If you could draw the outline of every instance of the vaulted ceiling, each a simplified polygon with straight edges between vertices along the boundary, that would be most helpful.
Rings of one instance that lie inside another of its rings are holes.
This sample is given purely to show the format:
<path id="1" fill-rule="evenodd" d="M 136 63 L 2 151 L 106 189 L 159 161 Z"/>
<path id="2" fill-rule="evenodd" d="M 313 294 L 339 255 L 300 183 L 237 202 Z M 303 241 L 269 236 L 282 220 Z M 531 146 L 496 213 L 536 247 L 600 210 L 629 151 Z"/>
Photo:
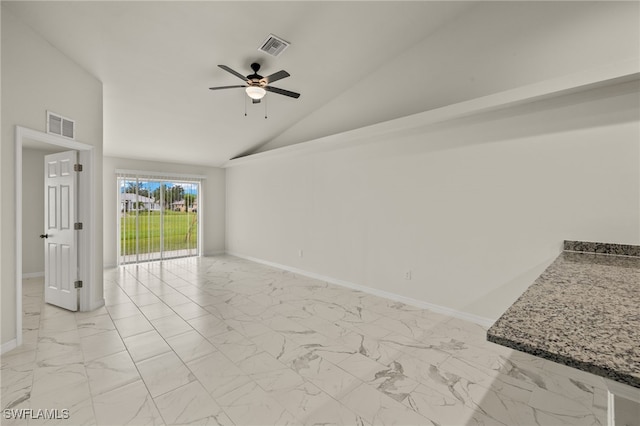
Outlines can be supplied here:
<path id="1" fill-rule="evenodd" d="M 103 82 L 104 110 L 104 155 L 198 164 L 219 165 L 231 158 L 255 150 L 336 97 L 414 44 L 428 36 L 470 5 L 459 2 L 213 2 L 2 2 L 4 6 L 61 51 Z M 263 76 L 285 68 L 292 76 L 273 85 L 302 93 L 298 100 L 269 93 L 261 104 L 248 104 L 246 118 L 244 90 L 209 91 L 210 86 L 243 84 L 237 79 L 216 66 L 223 63 L 244 74 L 250 74 L 250 64 L 255 61 L 261 63 Z M 292 44 L 277 58 L 258 51 L 258 47 L 271 32 Z"/>
<path id="2" fill-rule="evenodd" d="M 614 54 L 628 48 L 603 20 L 615 24 L 633 8 L 608 2 L 542 2 L 374 1 L 336 2 L 292 1 L 274 2 L 168 1 L 2 1 L 3 6 L 103 83 L 104 155 L 215 166 L 242 155 L 294 144 L 466 100 L 593 66 L 589 45 Z M 303 94 L 298 100 L 269 93 L 261 104 L 252 105 L 242 89 L 210 91 L 208 87 L 241 84 L 237 78 L 216 66 L 222 63 L 244 74 L 249 74 L 251 62 L 260 62 L 263 76 L 284 69 L 292 75 L 273 85 Z M 291 46 L 277 58 L 256 50 L 270 32 L 290 42 Z M 632 17 L 625 27 L 633 27 L 637 19 Z"/>

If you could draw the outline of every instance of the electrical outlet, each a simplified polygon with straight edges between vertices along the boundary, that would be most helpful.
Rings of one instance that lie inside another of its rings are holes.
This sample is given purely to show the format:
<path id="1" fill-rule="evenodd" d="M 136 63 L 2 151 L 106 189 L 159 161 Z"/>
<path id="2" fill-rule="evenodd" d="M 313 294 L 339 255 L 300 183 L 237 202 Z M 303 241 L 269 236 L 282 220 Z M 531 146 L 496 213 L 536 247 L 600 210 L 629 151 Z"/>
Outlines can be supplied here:
<path id="1" fill-rule="evenodd" d="M 411 280 L 412 278 L 412 271 L 410 270 L 406 270 L 404 276 L 405 280 Z"/>
<path id="2" fill-rule="evenodd" d="M 301 248 L 298 253 L 299 257 L 302 258 L 303 256 L 303 251 Z"/>

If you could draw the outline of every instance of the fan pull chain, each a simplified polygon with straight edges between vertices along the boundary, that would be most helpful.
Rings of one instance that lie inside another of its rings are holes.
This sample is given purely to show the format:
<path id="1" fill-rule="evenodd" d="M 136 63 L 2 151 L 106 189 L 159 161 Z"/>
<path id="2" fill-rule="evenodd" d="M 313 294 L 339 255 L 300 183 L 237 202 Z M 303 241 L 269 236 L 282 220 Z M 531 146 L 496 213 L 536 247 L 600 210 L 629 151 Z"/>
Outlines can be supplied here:
<path id="1" fill-rule="evenodd" d="M 266 96 L 262 99 L 264 99 L 265 113 L 265 117 L 263 118 L 267 119 L 268 118 L 267 115 L 267 98 Z"/>
<path id="2" fill-rule="evenodd" d="M 245 110 L 244 114 L 246 118 L 247 115 L 247 96 L 243 96 L 244 100 L 244 106 Z"/>

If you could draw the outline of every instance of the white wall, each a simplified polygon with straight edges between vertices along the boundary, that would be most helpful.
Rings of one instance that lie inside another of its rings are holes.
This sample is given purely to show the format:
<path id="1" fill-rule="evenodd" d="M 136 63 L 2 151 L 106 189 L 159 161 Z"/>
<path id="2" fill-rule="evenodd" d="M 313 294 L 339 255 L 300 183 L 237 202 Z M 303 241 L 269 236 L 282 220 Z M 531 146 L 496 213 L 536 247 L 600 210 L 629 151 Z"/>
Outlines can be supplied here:
<path id="1" fill-rule="evenodd" d="M 227 168 L 227 247 L 229 251 L 492 319 L 497 318 L 560 252 L 563 239 L 640 244 L 640 95 L 637 81 L 564 96 L 377 138 L 372 143 L 321 152 L 270 157 Z M 403 279 L 406 270 L 412 270 L 412 280 Z"/>
<path id="2" fill-rule="evenodd" d="M 1 155 L 2 192 L 3 202 L 1 206 L 2 227 L 1 252 L 1 343 L 6 344 L 16 337 L 15 331 L 16 301 L 15 286 L 21 275 L 15 268 L 15 247 L 16 243 L 15 212 L 15 156 L 14 131 L 16 125 L 46 132 L 46 111 L 50 110 L 77 121 L 77 140 L 94 146 L 94 163 L 97 171 L 94 190 L 102 191 L 102 84 L 25 25 L 7 10 L 2 7 L 1 45 L 2 109 Z M 102 292 L 102 266 L 99 260 L 98 272 L 92 277 L 98 294 Z M 94 223 L 98 230 L 102 228 L 102 205 L 99 199 Z M 93 249 L 97 259 L 102 259 L 102 241 L 100 236 L 94 243 Z"/>
<path id="3" fill-rule="evenodd" d="M 137 170 L 153 172 L 179 173 L 195 175 L 203 175 L 207 177 L 202 184 L 202 203 L 199 207 L 203 213 L 203 255 L 212 255 L 224 252 L 225 248 L 225 173 L 224 169 L 202 166 L 186 165 L 110 157 L 104 157 L 103 193 L 104 207 L 104 266 L 115 266 L 117 262 L 117 219 L 116 215 L 118 210 L 116 169 Z"/>

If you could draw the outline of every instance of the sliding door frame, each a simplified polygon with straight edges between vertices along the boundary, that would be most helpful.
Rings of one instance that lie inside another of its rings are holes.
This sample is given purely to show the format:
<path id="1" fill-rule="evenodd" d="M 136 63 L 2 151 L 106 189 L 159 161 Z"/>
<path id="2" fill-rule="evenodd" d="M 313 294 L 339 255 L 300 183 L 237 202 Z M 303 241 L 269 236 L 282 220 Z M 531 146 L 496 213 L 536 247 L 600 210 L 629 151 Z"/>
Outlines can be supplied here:
<path id="1" fill-rule="evenodd" d="M 116 179 L 116 229 L 117 265 L 120 266 L 139 263 L 139 256 L 136 263 L 125 263 L 121 262 L 122 247 L 121 236 L 121 191 L 119 182 L 122 175 L 127 175 L 131 178 L 135 178 L 138 184 L 141 179 L 152 180 L 163 180 L 167 182 L 171 180 L 194 183 L 198 183 L 198 190 L 197 225 L 197 238 L 196 257 L 202 255 L 204 243 L 203 238 L 203 211 L 205 203 L 203 187 L 207 176 L 202 175 L 156 172 L 136 170 L 115 169 Z M 149 260 L 151 261 L 161 261 L 166 260 L 162 254 L 160 259 Z M 162 210 L 164 200 L 160 199 L 161 208 Z M 164 239 L 163 232 L 161 232 L 161 238 Z M 161 212 L 161 222 L 164 216 Z M 161 245 L 163 252 L 165 248 Z"/>

